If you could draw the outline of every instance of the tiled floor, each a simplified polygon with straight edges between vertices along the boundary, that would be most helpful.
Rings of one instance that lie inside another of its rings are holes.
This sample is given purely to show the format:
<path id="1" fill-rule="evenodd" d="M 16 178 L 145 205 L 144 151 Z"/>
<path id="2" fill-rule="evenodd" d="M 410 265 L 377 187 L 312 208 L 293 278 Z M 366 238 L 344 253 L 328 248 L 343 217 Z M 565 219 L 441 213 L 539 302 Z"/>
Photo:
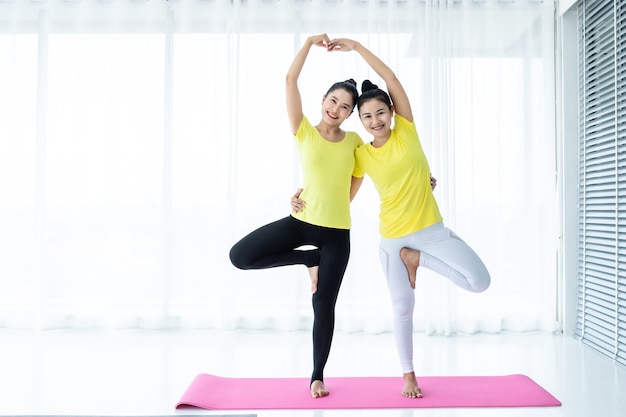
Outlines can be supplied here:
<path id="1" fill-rule="evenodd" d="M 194 414 L 235 414 L 239 411 L 220 412 L 197 409 L 176 410 L 175 405 L 198 372 L 225 376 L 272 376 L 309 377 L 311 357 L 309 332 L 186 331 L 176 332 L 140 332 L 136 331 L 96 332 L 58 331 L 31 332 L 0 329 L 0 415 L 120 415 L 132 416 Z M 371 416 L 400 417 L 458 416 L 505 417 L 509 416 L 540 417 L 623 417 L 626 413 L 626 368 L 592 350 L 571 337 L 542 334 L 483 335 L 440 337 L 416 335 L 415 357 L 418 375 L 498 375 L 520 373 L 528 375 L 562 401 L 562 407 L 529 408 L 345 410 L 294 411 L 248 410 L 239 413 L 256 413 L 260 417 L 333 417 Z M 391 334 L 353 334 L 337 333 L 325 376 L 378 376 L 399 375 L 399 369 Z"/>

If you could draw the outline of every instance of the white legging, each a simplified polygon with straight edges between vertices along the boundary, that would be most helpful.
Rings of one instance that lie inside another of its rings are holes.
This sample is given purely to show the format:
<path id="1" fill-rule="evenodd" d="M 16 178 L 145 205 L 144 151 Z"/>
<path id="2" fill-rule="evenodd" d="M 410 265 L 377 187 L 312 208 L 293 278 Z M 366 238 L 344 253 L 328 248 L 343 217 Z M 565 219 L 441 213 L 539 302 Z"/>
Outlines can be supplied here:
<path id="1" fill-rule="evenodd" d="M 413 314 L 415 302 L 414 290 L 410 286 L 407 269 L 400 257 L 400 252 L 403 247 L 414 249 L 420 251 L 420 257 L 419 266 L 429 269 L 447 278 L 459 287 L 472 292 L 483 292 L 490 286 L 490 275 L 484 264 L 477 254 L 459 237 L 441 222 L 414 233 L 400 238 L 389 239 L 381 237 L 380 246 L 380 260 L 382 268 L 386 276 L 394 313 L 394 335 L 401 364 L 404 373 L 413 372 Z"/>

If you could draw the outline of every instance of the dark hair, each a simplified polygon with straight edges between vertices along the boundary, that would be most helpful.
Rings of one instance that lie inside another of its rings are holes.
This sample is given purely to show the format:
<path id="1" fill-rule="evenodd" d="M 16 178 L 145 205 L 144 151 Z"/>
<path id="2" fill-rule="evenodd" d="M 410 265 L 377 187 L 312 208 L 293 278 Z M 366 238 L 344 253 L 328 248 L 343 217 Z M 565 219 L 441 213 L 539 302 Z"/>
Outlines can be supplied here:
<path id="1" fill-rule="evenodd" d="M 374 84 L 369 80 L 364 80 L 362 84 L 361 90 L 362 92 L 357 101 L 357 106 L 359 109 L 361 105 L 368 101 L 373 99 L 381 101 L 385 103 L 388 107 L 392 107 L 392 103 L 388 93 L 381 89 L 375 84 Z"/>
<path id="2" fill-rule="evenodd" d="M 342 89 L 346 91 L 351 94 L 353 101 L 353 108 L 355 107 L 359 98 L 356 81 L 353 79 L 348 79 L 348 80 L 337 82 L 332 85 L 326 93 L 326 95 L 338 89 Z"/>

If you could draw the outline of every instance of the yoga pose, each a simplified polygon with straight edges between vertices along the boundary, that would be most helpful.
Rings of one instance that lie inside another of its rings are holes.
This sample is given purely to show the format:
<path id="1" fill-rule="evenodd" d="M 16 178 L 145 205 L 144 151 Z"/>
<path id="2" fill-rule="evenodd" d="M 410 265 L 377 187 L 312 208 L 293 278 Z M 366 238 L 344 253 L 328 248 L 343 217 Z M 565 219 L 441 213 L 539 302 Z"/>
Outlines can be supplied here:
<path id="1" fill-rule="evenodd" d="M 323 371 L 329 355 L 334 331 L 336 301 L 348 261 L 350 250 L 350 203 L 364 179 L 352 177 L 355 164 L 354 150 L 363 143 L 358 133 L 341 130 L 340 126 L 353 111 L 356 104 L 358 93 L 354 79 L 333 84 L 323 97 L 321 120 L 314 127 L 303 114 L 301 98 L 298 86 L 298 79 L 310 49 L 314 45 L 327 49 L 329 40 L 326 34 L 309 37 L 293 61 L 286 76 L 286 101 L 291 130 L 295 137 L 303 173 L 304 189 L 303 196 L 309 203 L 306 209 L 261 227 L 247 235 L 233 246 L 230 252 L 230 260 L 239 269 L 262 269 L 290 265 L 303 264 L 308 267 L 312 282 L 312 302 L 314 314 L 313 331 L 313 368 L 310 387 L 312 397 L 323 397 L 329 393 L 324 384 Z M 317 248 L 310 250 L 295 250 L 302 245 L 311 245 Z"/>
<path id="2" fill-rule="evenodd" d="M 334 39 L 329 42 L 329 51 L 356 51 L 385 82 L 389 95 L 367 79 L 362 84 L 362 91 L 357 104 L 360 119 L 364 127 L 374 138 L 371 142 L 359 147 L 356 151 L 356 175 L 369 174 L 380 196 L 380 263 L 385 274 L 392 302 L 394 317 L 394 335 L 403 373 L 404 383 L 402 394 L 407 397 L 417 398 L 422 396 L 414 371 L 413 360 L 413 314 L 415 301 L 414 293 L 417 269 L 421 266 L 430 269 L 447 278 L 459 287 L 472 292 L 483 292 L 490 286 L 490 275 L 482 260 L 459 236 L 445 226 L 432 190 L 432 181 L 428 162 L 421 145 L 414 122 L 410 102 L 402 85 L 392 70 L 381 60 L 358 42 L 348 39 Z M 298 210 L 304 203 L 292 197 L 292 209 Z"/>

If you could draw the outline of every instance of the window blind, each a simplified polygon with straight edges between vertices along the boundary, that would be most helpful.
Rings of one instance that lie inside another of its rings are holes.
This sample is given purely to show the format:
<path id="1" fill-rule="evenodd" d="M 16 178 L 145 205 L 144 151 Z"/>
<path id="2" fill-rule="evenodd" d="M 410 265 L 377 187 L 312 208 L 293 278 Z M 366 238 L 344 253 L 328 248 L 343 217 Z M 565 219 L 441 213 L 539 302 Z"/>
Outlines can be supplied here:
<path id="1" fill-rule="evenodd" d="M 578 186 L 578 300 L 576 334 L 583 342 L 621 363 L 626 365 L 626 105 L 625 92 L 626 74 L 625 68 L 626 38 L 625 31 L 626 0 L 580 0 L 578 4 L 580 126 Z"/>

